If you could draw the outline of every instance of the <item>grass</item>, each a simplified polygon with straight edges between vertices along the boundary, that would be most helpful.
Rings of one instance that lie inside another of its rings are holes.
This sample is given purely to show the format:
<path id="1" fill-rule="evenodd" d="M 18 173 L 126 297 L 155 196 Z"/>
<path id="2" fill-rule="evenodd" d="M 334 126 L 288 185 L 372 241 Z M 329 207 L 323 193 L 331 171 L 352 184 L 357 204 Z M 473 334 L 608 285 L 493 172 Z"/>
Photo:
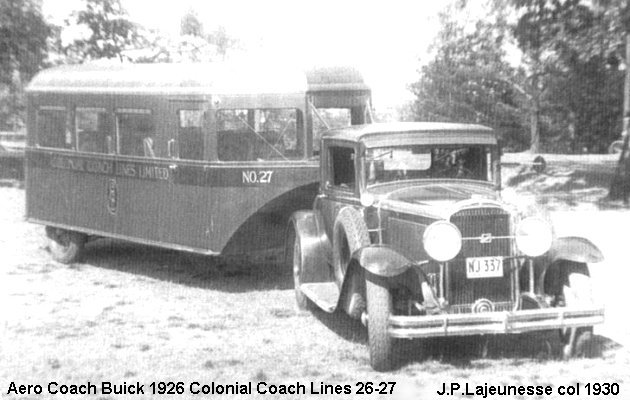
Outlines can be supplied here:
<path id="1" fill-rule="evenodd" d="M 0 390 L 5 394 L 10 382 L 43 385 L 51 381 L 80 384 L 86 382 L 173 381 L 229 384 L 262 381 L 275 384 L 305 383 L 348 384 L 355 388 L 357 381 L 396 381 L 393 398 L 437 398 L 436 391 L 446 382 L 481 384 L 567 385 L 576 382 L 618 382 L 624 393 L 630 380 L 629 329 L 626 319 L 624 287 L 629 278 L 624 249 L 630 217 L 625 209 L 593 213 L 580 198 L 576 207 L 556 196 L 553 202 L 559 222 L 571 230 L 586 231 L 608 256 L 604 265 L 592 274 L 608 308 L 607 324 L 596 331 L 604 353 L 599 359 L 560 361 L 555 333 L 490 338 L 436 339 L 401 343 L 397 371 L 381 374 L 370 369 L 363 326 L 343 315 L 296 311 L 290 272 L 270 261 L 206 258 L 160 249 L 107 240 L 91 243 L 83 263 L 67 266 L 51 262 L 42 228 L 22 221 L 24 194 L 20 188 L 0 187 L 2 266 L 0 270 L 0 366 Z M 531 189 L 534 184 L 567 194 L 567 184 L 546 184 L 533 176 L 516 176 L 511 186 L 515 191 Z M 600 188 L 591 181 L 571 175 L 573 190 Z M 551 173 L 545 178 L 549 183 L 562 175 Z M 305 398 L 340 398 L 336 396 L 312 395 Z M 342 398 L 366 398 L 359 395 L 346 395 Z M 544 399 L 567 398 L 555 394 Z M 265 399 L 288 397 L 265 395 Z M 456 393 L 451 399 L 465 398 Z M 136 399 L 152 397 L 139 395 Z"/>

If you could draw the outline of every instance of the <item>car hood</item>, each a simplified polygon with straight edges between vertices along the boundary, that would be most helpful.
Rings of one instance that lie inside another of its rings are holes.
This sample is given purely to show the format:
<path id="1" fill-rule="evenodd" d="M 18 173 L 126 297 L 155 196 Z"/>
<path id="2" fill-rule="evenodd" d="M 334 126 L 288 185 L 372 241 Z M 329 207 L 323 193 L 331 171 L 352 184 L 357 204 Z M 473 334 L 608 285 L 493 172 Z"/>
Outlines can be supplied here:
<path id="1" fill-rule="evenodd" d="M 374 191 L 380 207 L 394 211 L 425 214 L 439 218 L 449 218 L 451 214 L 462 208 L 485 206 L 501 207 L 500 198 L 498 193 L 493 186 L 484 184 L 467 183 L 457 182 L 423 183 L 411 185 L 389 187 L 387 191 L 380 188 Z"/>

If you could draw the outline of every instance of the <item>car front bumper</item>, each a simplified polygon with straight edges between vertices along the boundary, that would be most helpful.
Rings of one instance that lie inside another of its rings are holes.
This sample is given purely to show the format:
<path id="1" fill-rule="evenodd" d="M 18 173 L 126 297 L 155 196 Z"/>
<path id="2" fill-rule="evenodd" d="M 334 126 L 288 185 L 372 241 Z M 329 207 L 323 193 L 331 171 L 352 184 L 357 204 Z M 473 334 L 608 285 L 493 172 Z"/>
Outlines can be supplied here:
<path id="1" fill-rule="evenodd" d="M 390 316 L 388 333 L 393 337 L 400 338 L 410 338 L 494 334 L 504 334 L 572 327 L 590 326 L 603 323 L 604 319 L 604 307 L 593 307 L 591 308 L 556 308 L 493 312 L 470 314 L 443 314 L 427 316 Z"/>

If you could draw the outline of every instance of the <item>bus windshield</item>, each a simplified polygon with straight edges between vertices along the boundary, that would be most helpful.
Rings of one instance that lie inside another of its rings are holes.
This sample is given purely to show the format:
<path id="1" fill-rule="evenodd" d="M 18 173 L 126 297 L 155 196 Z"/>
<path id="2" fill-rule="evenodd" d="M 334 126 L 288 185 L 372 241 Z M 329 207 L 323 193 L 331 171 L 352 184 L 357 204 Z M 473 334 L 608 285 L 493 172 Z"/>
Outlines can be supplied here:
<path id="1" fill-rule="evenodd" d="M 368 186 L 381 183 L 396 181 L 416 179 L 464 179 L 490 182 L 493 178 L 492 173 L 492 155 L 491 148 L 485 146 L 447 147 L 437 147 L 416 145 L 396 146 L 369 148 L 366 153 L 366 181 Z"/>

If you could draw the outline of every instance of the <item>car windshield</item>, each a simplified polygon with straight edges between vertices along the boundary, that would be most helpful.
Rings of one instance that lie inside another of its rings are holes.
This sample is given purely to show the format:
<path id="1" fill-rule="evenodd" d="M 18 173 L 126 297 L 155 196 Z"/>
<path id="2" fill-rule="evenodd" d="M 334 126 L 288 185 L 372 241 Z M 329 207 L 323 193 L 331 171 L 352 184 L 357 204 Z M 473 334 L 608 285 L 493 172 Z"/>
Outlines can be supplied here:
<path id="1" fill-rule="evenodd" d="M 420 145 L 408 145 L 406 146 L 397 146 L 368 148 L 366 154 L 366 179 L 368 186 L 376 184 L 402 180 L 421 179 L 462 179 L 482 181 L 492 181 L 492 152 L 490 147 L 478 145 L 462 146 L 444 146 L 440 147 Z"/>

